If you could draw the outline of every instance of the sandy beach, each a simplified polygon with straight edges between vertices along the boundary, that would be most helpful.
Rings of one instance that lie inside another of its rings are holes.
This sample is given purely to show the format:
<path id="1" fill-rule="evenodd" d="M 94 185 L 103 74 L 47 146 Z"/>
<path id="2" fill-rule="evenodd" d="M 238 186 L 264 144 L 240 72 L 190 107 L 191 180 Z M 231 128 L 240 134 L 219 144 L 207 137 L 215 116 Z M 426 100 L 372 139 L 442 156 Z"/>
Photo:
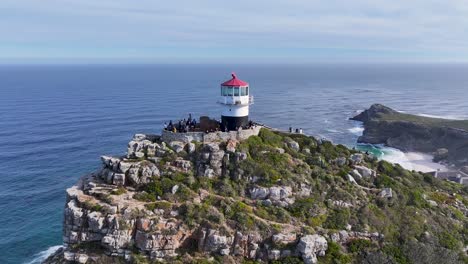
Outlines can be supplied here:
<path id="1" fill-rule="evenodd" d="M 448 171 L 447 167 L 441 164 L 433 162 L 433 156 L 428 154 L 416 152 L 402 152 L 398 150 L 390 149 L 391 150 L 386 150 L 381 158 L 387 161 L 400 164 L 405 169 L 418 171 L 425 172 L 429 172 L 438 170 L 443 171 Z"/>

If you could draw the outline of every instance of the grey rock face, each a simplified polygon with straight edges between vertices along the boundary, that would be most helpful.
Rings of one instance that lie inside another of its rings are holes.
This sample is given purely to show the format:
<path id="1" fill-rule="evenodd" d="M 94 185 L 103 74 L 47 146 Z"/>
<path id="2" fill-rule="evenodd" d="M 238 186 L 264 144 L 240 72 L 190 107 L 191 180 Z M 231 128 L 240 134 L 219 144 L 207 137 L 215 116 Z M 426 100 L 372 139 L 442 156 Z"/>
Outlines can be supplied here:
<path id="1" fill-rule="evenodd" d="M 299 143 L 293 140 L 291 140 L 287 142 L 288 147 L 294 150 L 294 151 L 298 151 L 300 150 L 300 146 Z"/>
<path id="2" fill-rule="evenodd" d="M 200 251 L 211 252 L 218 252 L 223 249 L 229 249 L 233 241 L 233 238 L 220 235 L 219 231 L 211 229 L 206 229 L 204 228 L 200 230 L 198 238 L 198 243 L 199 249 Z"/>
<path id="3" fill-rule="evenodd" d="M 174 152 L 178 153 L 184 150 L 185 144 L 185 143 L 178 141 L 173 141 L 169 143 L 169 145 L 174 151 Z"/>
<path id="4" fill-rule="evenodd" d="M 284 234 L 280 233 L 272 236 L 272 240 L 274 244 L 279 245 L 284 245 L 288 244 L 293 243 L 296 241 L 296 234 L 292 233 L 290 233 Z"/>
<path id="5" fill-rule="evenodd" d="M 309 264 L 313 264 L 317 263 L 317 256 L 324 256 L 326 251 L 328 247 L 327 240 L 322 236 L 316 234 L 314 235 L 307 235 L 301 238 L 296 248 L 299 253 L 300 253 L 304 263 Z"/>
<path id="6" fill-rule="evenodd" d="M 268 200 L 269 201 L 263 204 L 274 204 L 283 207 L 285 207 L 293 203 L 295 199 L 291 198 L 292 194 L 292 188 L 289 186 L 274 186 L 269 188 L 263 187 L 253 187 L 250 191 L 250 195 L 251 199 L 258 200 L 264 200 L 264 201 Z"/>
<path id="7" fill-rule="evenodd" d="M 340 157 L 336 159 L 335 162 L 338 166 L 342 167 L 342 166 L 346 165 L 347 161 L 348 160 L 344 157 Z"/>
<path id="8" fill-rule="evenodd" d="M 188 143 L 187 146 L 187 152 L 190 154 L 194 153 L 196 149 L 196 145 L 193 143 Z"/>
<path id="9" fill-rule="evenodd" d="M 277 147 L 276 150 L 278 153 L 283 154 L 285 153 L 285 150 L 282 148 Z"/>
<path id="10" fill-rule="evenodd" d="M 363 161 L 364 157 L 363 154 L 359 153 L 355 153 L 350 156 L 350 158 L 353 164 L 359 164 Z"/>
<path id="11" fill-rule="evenodd" d="M 192 165 L 191 161 L 188 160 L 178 159 L 174 161 L 174 166 L 176 166 L 178 168 L 182 169 L 182 170 L 187 172 L 187 171 L 191 170 L 192 166 Z"/>
<path id="12" fill-rule="evenodd" d="M 258 199 L 262 200 L 267 198 L 269 194 L 270 193 L 268 188 L 262 187 L 256 187 L 250 190 L 251 198 L 255 200 Z"/>
<path id="13" fill-rule="evenodd" d="M 373 170 L 363 166 L 360 166 L 356 165 L 355 168 L 359 173 L 362 177 L 366 178 L 375 177 L 377 176 L 377 173 Z"/>
<path id="14" fill-rule="evenodd" d="M 379 193 L 379 197 L 386 198 L 391 198 L 393 197 L 393 193 L 391 188 L 385 188 Z"/>

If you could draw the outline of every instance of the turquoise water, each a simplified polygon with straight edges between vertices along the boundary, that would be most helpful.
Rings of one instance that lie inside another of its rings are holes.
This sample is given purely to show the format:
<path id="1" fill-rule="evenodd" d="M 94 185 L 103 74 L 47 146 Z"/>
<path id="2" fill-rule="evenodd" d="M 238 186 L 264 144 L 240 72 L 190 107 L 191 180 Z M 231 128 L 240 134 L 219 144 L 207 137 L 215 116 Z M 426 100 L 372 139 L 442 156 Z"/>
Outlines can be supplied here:
<path id="1" fill-rule="evenodd" d="M 230 77 L 231 71 L 236 71 L 239 78 L 249 81 L 256 102 L 251 108 L 251 118 L 277 128 L 286 129 L 290 126 L 303 128 L 305 133 L 321 136 L 353 147 L 361 130 L 358 123 L 346 119 L 374 103 L 382 103 L 403 111 L 442 116 L 466 117 L 468 110 L 466 102 L 468 95 L 468 66 L 456 65 L 433 66 L 427 65 L 302 65 L 301 66 L 184 65 L 98 66 L 0 66 L 0 200 L 0 263 L 28 263 L 47 254 L 46 250 L 61 243 L 62 218 L 66 188 L 74 184 L 81 175 L 99 169 L 99 155 L 124 153 L 128 141 L 135 132 L 158 133 L 166 120 L 186 117 L 190 111 L 195 116 L 205 115 L 220 116 L 220 110 L 216 104 L 220 83 Z"/>

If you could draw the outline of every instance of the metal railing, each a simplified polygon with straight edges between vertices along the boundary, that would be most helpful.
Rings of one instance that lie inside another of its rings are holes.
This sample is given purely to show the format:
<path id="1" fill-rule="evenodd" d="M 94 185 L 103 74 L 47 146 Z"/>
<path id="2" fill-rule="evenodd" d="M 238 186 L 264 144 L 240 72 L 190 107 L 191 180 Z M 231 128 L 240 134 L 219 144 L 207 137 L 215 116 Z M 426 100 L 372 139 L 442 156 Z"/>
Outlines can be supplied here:
<path id="1" fill-rule="evenodd" d="M 217 102 L 221 104 L 243 105 L 249 105 L 254 103 L 254 98 L 253 96 L 249 96 L 246 98 L 245 99 L 246 96 L 221 96 Z"/>

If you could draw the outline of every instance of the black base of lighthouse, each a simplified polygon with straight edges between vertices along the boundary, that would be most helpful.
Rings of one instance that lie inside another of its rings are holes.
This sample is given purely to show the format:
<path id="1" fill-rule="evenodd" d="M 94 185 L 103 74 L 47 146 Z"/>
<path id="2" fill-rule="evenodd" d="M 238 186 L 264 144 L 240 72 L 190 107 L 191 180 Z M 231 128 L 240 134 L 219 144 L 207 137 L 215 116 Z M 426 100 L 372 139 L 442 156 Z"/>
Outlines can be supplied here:
<path id="1" fill-rule="evenodd" d="M 226 129 L 230 131 L 233 131 L 238 130 L 239 127 L 243 127 L 248 125 L 248 116 L 239 117 L 223 116 L 222 116 L 221 120 L 222 126 Z"/>

